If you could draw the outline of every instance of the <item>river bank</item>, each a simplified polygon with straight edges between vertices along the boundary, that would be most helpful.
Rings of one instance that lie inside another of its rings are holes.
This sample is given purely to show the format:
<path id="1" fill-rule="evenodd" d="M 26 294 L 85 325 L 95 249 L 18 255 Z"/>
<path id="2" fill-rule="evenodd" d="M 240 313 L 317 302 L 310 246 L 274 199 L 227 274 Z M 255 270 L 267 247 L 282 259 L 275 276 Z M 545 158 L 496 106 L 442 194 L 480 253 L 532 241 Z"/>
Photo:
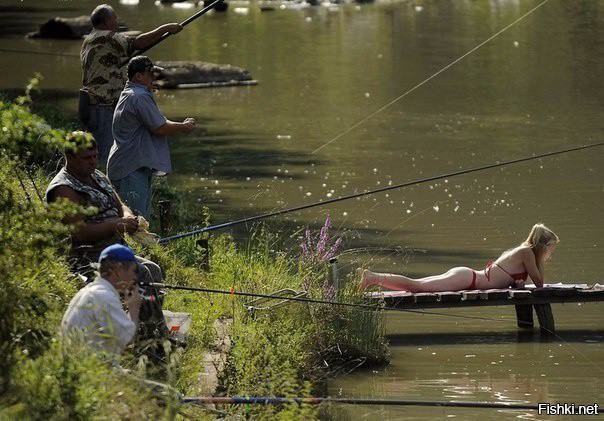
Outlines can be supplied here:
<path id="1" fill-rule="evenodd" d="M 68 227 L 61 223 L 62 218 L 77 211 L 77 207 L 64 203 L 45 205 L 38 196 L 52 175 L 48 171 L 59 166 L 57 149 L 64 146 L 64 133 L 72 128 L 70 121 L 55 110 L 41 110 L 48 120 L 33 112 L 30 93 L 39 83 L 34 78 L 25 96 L 12 100 L 3 97 L 1 103 L 3 134 L 0 178 L 2 206 L 5 210 L 0 227 L 4 247 L 0 253 L 0 272 L 5 280 L 0 299 L 3 306 L 1 329 L 3 349 L 0 365 L 3 369 L 0 413 L 9 417 L 44 418 L 113 416 L 173 419 L 180 412 L 196 418 L 241 415 L 264 418 L 276 416 L 314 418 L 319 416 L 319 408 L 305 405 L 254 406 L 248 407 L 232 405 L 212 409 L 181 406 L 178 399 L 155 396 L 134 377 L 118 373 L 96 356 L 63 341 L 57 333 L 60 319 L 77 286 L 66 262 Z M 205 374 L 203 354 L 212 350 L 217 337 L 214 325 L 219 318 L 231 318 L 230 347 L 222 350 L 226 355 L 225 368 L 218 376 L 218 391 L 224 395 L 300 397 L 316 396 L 325 393 L 325 382 L 352 361 L 384 362 L 387 356 L 379 313 L 304 303 L 289 304 L 273 310 L 258 311 L 252 317 L 245 302 L 231 294 L 212 294 L 171 290 L 163 303 L 166 310 L 191 313 L 193 320 L 185 348 L 170 347 L 164 364 L 152 363 L 133 346 L 122 359 L 122 366 L 138 377 L 163 382 L 187 396 L 198 396 L 203 392 L 201 378 Z M 192 237 L 162 247 L 158 245 L 147 248 L 127 240 L 139 254 L 157 262 L 162 268 L 167 283 L 227 291 L 250 291 L 267 294 L 285 288 L 305 290 L 308 297 L 323 300 L 333 299 L 333 290 L 327 282 L 327 262 L 337 240 L 329 236 L 328 219 L 321 233 L 275 233 L 266 226 L 256 227 L 245 244 L 237 244 L 227 235 L 209 238 L 210 259 L 201 271 L 202 254 Z M 339 291 L 339 300 L 354 302 L 360 299 L 351 284 Z M 306 247 L 302 252 L 299 247 L 302 237 Z"/>

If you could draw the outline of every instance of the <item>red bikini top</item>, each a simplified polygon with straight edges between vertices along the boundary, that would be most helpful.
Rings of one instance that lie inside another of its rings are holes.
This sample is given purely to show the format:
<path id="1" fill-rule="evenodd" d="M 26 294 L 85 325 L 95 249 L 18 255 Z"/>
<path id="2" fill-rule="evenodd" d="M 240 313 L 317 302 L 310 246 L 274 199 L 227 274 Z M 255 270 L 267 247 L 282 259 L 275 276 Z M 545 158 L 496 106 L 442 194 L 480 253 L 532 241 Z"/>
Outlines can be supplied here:
<path id="1" fill-rule="evenodd" d="M 494 262 L 490 261 L 487 265 L 485 269 L 485 274 L 487 278 L 488 281 L 490 281 L 490 271 L 493 265 L 497 266 L 507 274 L 515 281 L 521 280 L 526 281 L 526 280 L 528 276 L 528 272 L 526 271 L 518 273 L 513 274 L 509 272 L 504 268 L 498 264 Z"/>

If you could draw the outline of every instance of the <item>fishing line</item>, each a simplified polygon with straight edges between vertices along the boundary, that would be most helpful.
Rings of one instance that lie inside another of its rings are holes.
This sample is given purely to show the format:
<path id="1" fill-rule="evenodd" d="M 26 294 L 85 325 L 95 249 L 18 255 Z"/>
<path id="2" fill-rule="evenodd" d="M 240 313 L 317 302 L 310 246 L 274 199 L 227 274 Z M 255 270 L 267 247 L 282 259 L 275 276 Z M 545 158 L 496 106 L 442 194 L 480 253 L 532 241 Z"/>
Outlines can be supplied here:
<path id="1" fill-rule="evenodd" d="M 340 256 L 344 256 L 348 254 L 353 254 L 359 251 L 373 252 L 374 256 L 381 256 L 379 258 L 369 255 L 364 265 L 371 265 L 377 262 L 381 262 L 385 259 L 397 254 L 401 254 L 406 250 L 404 261 L 408 261 L 407 259 L 415 250 L 411 248 L 400 248 L 394 247 L 395 241 L 392 241 L 382 247 L 370 247 L 355 249 L 353 249 L 351 253 L 350 249 L 338 254 Z M 379 235 L 378 239 L 388 238 L 389 235 L 399 227 L 413 218 L 426 212 L 429 208 L 420 211 L 416 214 L 405 219 L 396 225 L 387 233 Z M 388 254 L 383 255 L 384 252 L 388 252 Z"/>
<path id="2" fill-rule="evenodd" d="M 389 254 L 386 256 L 381 257 L 383 258 L 388 257 L 393 254 L 401 253 L 401 250 L 394 248 L 390 249 L 390 247 L 394 245 L 394 242 L 383 247 L 373 247 L 373 252 L 376 252 L 376 254 L 380 254 L 385 251 L 389 251 Z M 346 223 L 348 219 L 349 214 L 348 213 L 338 226 L 337 231 L 340 232 Z M 354 222 L 352 228 L 345 230 L 351 232 L 356 232 L 360 239 L 362 235 L 359 230 L 359 228 L 355 228 Z M 363 206 L 363 202 L 360 202 L 352 209 L 351 214 L 355 212 L 362 206 Z M 339 256 L 343 256 L 347 254 L 352 254 L 355 252 L 348 249 L 343 252 L 339 253 Z M 367 247 L 362 249 L 355 249 L 358 251 L 368 252 L 371 248 Z M 379 203 L 376 203 L 369 208 L 370 213 L 375 207 L 379 206 Z M 402 221 L 397 227 L 403 223 L 406 221 Z M 382 238 L 383 236 L 382 234 L 377 238 Z M 363 224 L 362 220 L 359 224 Z M 344 235 L 339 236 L 344 238 Z M 367 214 L 367 208 L 365 208 L 366 212 Z M 388 233 L 386 236 L 390 235 Z M 366 222 L 370 222 L 369 220 Z"/>
<path id="3" fill-rule="evenodd" d="M 121 62 L 117 67 L 120 68 L 127 64 L 134 56 L 141 55 L 152 48 L 160 43 L 174 34 L 166 31 L 159 39 L 148 46 L 134 52 L 133 55 Z M 214 0 L 213 2 L 206 6 L 202 9 L 180 23 L 180 26 L 183 28 L 195 20 L 208 12 L 223 0 Z"/>
<path id="4" fill-rule="evenodd" d="M 508 323 L 517 319 L 510 317 L 505 317 L 495 318 L 489 317 L 471 316 L 422 310 L 403 309 L 396 307 L 391 307 L 383 306 L 378 303 L 378 305 L 339 302 L 296 297 L 282 296 L 267 294 L 253 293 L 237 291 L 233 288 L 230 290 L 223 290 L 175 285 L 162 283 L 142 282 L 140 286 L 147 286 L 196 292 L 201 292 L 228 295 L 234 298 L 235 295 L 248 297 L 263 298 L 301 302 L 305 302 L 309 304 L 318 304 L 357 308 L 363 309 L 369 311 L 396 311 L 424 315 L 442 316 L 453 318 L 477 320 L 493 322 L 504 322 Z M 541 329 L 554 336 L 568 346 L 590 364 L 597 368 L 599 371 L 604 372 L 604 370 L 584 354 L 559 335 L 546 328 L 541 327 Z"/>
<path id="5" fill-rule="evenodd" d="M 413 87 L 401 95 L 380 108 L 350 127 L 311 152 L 314 154 L 364 123 L 376 115 L 408 95 L 442 73 L 498 36 L 517 23 L 524 19 L 549 1 L 550 0 L 544 0 L 538 5 L 502 29 L 464 54 L 436 72 L 423 81 Z"/>
<path id="6" fill-rule="evenodd" d="M 338 256 L 343 256 L 372 253 L 387 252 L 391 255 L 400 255 L 407 251 L 412 252 L 416 250 L 409 247 L 402 247 L 400 246 L 392 247 L 392 245 L 382 247 L 376 246 L 357 247 L 355 248 L 348 248 L 339 253 L 338 252 Z"/>
<path id="7" fill-rule="evenodd" d="M 470 168 L 439 175 L 411 181 L 395 185 L 348 195 L 313 203 L 280 210 L 211 226 L 175 235 L 163 238 L 158 241 L 159 244 L 164 244 L 179 239 L 203 233 L 226 228 L 241 224 L 260 220 L 293 212 L 330 204 L 342 201 L 415 185 L 438 180 L 504 166 L 533 160 L 581 150 L 592 148 L 604 145 L 604 142 L 597 143 L 579 146 L 532 156 L 494 163 L 478 167 Z"/>
<path id="8" fill-rule="evenodd" d="M 590 364 L 594 366 L 595 368 L 601 372 L 604 372 L 604 369 L 597 364 L 588 357 L 578 349 L 556 333 L 544 327 L 540 328 L 545 331 L 549 334 L 552 335 L 561 341 L 565 345 L 572 349 L 571 350 L 575 352 L 586 361 Z"/>
<path id="9" fill-rule="evenodd" d="M 428 207 L 406 218 L 396 225 L 389 231 L 385 234 L 380 236 L 379 238 L 386 238 L 399 227 L 412 219 L 425 213 L 432 208 Z M 371 257 L 368 264 L 372 264 L 372 263 L 381 261 L 388 256 L 385 256 L 381 258 L 383 259 L 377 260 Z M 385 249 L 390 248 L 394 245 L 394 241 L 385 245 Z M 437 205 L 448 202 L 447 200 L 442 202 L 437 202 Z"/>

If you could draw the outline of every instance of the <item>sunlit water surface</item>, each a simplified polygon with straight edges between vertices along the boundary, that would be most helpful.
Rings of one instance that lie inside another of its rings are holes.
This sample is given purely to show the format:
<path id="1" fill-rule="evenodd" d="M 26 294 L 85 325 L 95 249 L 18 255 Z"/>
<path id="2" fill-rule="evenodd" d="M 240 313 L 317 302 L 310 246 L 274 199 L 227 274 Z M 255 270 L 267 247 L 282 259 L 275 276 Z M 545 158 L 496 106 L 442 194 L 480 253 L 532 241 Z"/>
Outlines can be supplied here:
<path id="1" fill-rule="evenodd" d="M 423 1 L 280 9 L 262 13 L 254 2 L 233 2 L 227 14 L 208 14 L 148 54 L 154 59 L 199 60 L 243 66 L 259 81 L 259 86 L 200 90 L 163 91 L 158 94 L 159 106 L 172 119 L 196 116 L 202 128 L 194 134 L 170 139 L 175 171 L 168 181 L 187 197 L 209 207 L 216 223 L 508 160 L 601 141 L 603 107 L 604 1 L 550 1 L 468 56 L 421 84 L 542 2 L 538 1 L 479 1 L 427 0 Z M 437 273 L 459 264 L 480 268 L 504 250 L 522 241 L 533 223 L 543 220 L 563 239 L 546 271 L 549 281 L 601 283 L 604 191 L 603 152 L 601 147 L 444 179 L 274 218 L 270 225 L 287 239 L 299 226 L 319 227 L 330 213 L 336 234 L 345 235 L 345 255 L 341 259 L 343 273 L 358 265 L 419 276 Z M 442 311 L 443 315 L 389 314 L 388 318 L 392 364 L 374 371 L 358 371 L 331 383 L 329 393 L 335 396 L 503 402 L 603 402 L 603 310 L 601 304 L 553 306 L 560 337 L 544 343 L 537 336 L 517 337 L 513 308 Z M 94 4 L 82 1 L 4 1 L 0 1 L 0 48 L 65 54 L 61 57 L 2 51 L 0 89 L 19 89 L 36 70 L 44 75 L 43 89 L 57 105 L 74 114 L 81 75 L 77 58 L 80 41 L 26 40 L 23 36 L 49 17 L 87 15 Z M 406 419 L 422 418 L 499 419 L 536 417 L 531 411 L 369 406 L 333 408 L 334 417 Z M 147 3 L 116 4 L 117 12 L 132 29 L 147 29 L 167 21 L 181 21 L 198 9 L 162 7 Z M 244 239 L 249 227 L 238 227 L 237 236 Z M 480 319 L 457 318 L 452 315 L 469 315 Z"/>

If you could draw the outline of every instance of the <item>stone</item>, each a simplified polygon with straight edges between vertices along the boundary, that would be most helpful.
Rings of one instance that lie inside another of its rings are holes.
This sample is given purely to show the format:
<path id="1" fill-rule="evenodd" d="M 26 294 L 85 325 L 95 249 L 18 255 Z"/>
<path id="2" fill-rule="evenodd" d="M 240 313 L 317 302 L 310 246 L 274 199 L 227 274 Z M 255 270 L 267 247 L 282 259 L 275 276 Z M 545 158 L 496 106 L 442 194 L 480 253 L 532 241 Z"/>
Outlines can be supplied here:
<path id="1" fill-rule="evenodd" d="M 55 17 L 50 19 L 41 25 L 38 31 L 27 34 L 27 37 L 32 38 L 70 39 L 81 39 L 92 31 L 92 26 L 89 15 L 83 15 L 73 18 Z M 128 31 L 128 29 L 121 21 L 119 24 L 119 31 L 122 32 Z"/>
<path id="2" fill-rule="evenodd" d="M 156 76 L 156 82 L 160 88 L 195 88 L 220 86 L 253 85 L 258 83 L 254 80 L 248 70 L 238 67 L 229 65 L 208 63 L 197 61 L 157 61 L 156 65 L 163 68 Z"/>

